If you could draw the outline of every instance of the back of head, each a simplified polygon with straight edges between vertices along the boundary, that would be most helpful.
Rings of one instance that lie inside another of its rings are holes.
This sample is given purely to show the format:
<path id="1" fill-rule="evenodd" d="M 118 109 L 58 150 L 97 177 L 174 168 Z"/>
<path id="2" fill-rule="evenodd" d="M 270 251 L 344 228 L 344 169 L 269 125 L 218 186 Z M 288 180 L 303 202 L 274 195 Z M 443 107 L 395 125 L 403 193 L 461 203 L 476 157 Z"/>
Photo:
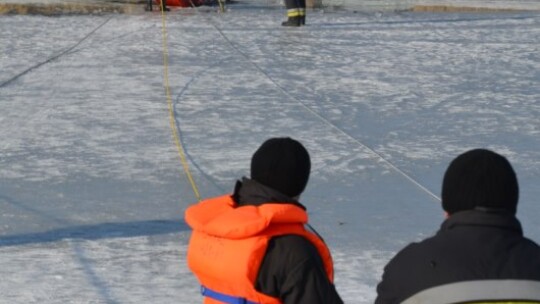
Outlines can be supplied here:
<path id="1" fill-rule="evenodd" d="M 300 195 L 306 187 L 309 177 L 311 166 L 309 153 L 301 143 L 293 139 L 287 137 L 285 138 L 273 138 L 269 139 L 262 144 L 254 154 L 251 161 L 251 178 L 256 181 L 262 184 L 280 192 L 290 197 L 294 197 Z"/>
<path id="2" fill-rule="evenodd" d="M 479 207 L 491 208 L 500 210 L 504 210 L 516 214 L 519 192 L 517 177 L 512 167 L 506 158 L 494 152 L 483 149 L 474 149 L 466 152 L 460 155 L 451 162 L 444 176 L 442 188 L 442 201 L 443 209 L 450 214 L 460 211 L 469 210 Z"/>

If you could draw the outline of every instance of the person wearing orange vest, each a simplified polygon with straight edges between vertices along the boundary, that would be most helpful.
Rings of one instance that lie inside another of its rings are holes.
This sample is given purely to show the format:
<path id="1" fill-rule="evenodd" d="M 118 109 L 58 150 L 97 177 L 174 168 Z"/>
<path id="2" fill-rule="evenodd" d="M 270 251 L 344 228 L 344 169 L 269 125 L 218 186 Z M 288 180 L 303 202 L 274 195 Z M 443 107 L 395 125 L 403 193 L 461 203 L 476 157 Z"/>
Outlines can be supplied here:
<path id="1" fill-rule="evenodd" d="M 251 162 L 251 178 L 245 178 L 237 182 L 233 193 L 205 200 L 188 208 L 185 214 L 185 220 L 192 230 L 187 256 L 189 267 L 201 283 L 201 290 L 205 304 L 221 303 L 266 304 L 282 303 L 287 304 L 343 304 L 333 284 L 333 262 L 329 249 L 319 235 L 304 228 L 308 221 L 307 209 L 297 200 L 307 185 L 311 166 L 309 154 L 302 144 L 292 138 L 271 138 L 263 143 L 253 156 Z"/>

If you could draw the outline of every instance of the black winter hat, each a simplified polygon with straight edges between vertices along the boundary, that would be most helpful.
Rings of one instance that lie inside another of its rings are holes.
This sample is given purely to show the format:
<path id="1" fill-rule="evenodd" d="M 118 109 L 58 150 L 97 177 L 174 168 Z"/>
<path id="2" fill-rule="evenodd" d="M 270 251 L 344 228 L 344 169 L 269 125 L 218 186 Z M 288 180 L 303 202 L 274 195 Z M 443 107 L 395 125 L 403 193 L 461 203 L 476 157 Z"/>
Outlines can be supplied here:
<path id="1" fill-rule="evenodd" d="M 311 166 L 309 153 L 299 141 L 286 137 L 288 138 L 273 138 L 269 139 L 262 144 L 254 154 L 251 161 L 251 179 L 291 197 L 294 197 L 302 193 L 308 182 Z"/>
<path id="2" fill-rule="evenodd" d="M 450 214 L 460 211 L 473 209 L 477 207 L 483 207 L 506 210 L 516 214 L 519 192 L 517 177 L 512 167 L 506 158 L 494 152 L 483 149 L 475 149 L 466 152 L 460 155 L 451 162 L 444 176 L 442 188 L 442 201 L 443 209 Z"/>

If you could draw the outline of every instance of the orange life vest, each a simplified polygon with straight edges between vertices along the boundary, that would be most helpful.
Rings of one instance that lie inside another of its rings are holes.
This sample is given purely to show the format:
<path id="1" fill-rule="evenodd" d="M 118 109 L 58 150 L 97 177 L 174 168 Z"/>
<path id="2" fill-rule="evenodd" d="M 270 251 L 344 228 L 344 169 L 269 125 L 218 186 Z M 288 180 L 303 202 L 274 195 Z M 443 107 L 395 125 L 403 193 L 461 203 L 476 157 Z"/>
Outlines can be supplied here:
<path id="1" fill-rule="evenodd" d="M 206 200 L 187 209 L 185 215 L 186 222 L 193 230 L 190 241 L 187 255 L 188 265 L 191 270 L 198 278 L 203 287 L 204 303 L 224 303 L 217 300 L 211 295 L 205 294 L 205 291 L 216 292 L 220 295 L 238 299 L 244 299 L 249 303 L 255 303 L 268 304 L 281 303 L 279 299 L 258 292 L 255 288 L 257 276 L 270 239 L 275 236 L 290 234 L 300 235 L 309 240 L 317 249 L 323 261 L 329 280 L 333 283 L 333 262 L 328 248 L 322 240 L 315 234 L 306 230 L 304 226 L 308 219 L 307 213 L 300 207 L 290 204 L 270 203 L 257 206 L 245 206 L 237 207 L 230 195 L 226 195 Z"/>

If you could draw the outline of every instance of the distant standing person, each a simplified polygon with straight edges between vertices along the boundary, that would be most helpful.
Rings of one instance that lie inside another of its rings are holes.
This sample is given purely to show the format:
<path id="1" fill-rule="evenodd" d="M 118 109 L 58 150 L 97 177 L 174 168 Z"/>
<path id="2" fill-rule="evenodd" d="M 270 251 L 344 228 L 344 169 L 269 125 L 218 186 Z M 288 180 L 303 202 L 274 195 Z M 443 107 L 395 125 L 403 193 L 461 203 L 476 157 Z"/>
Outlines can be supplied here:
<path id="1" fill-rule="evenodd" d="M 188 208 L 185 214 L 186 221 L 193 230 L 188 249 L 188 265 L 200 282 L 205 304 L 216 303 L 273 304 L 343 304 L 333 284 L 333 262 L 328 248 L 319 235 L 308 230 L 304 226 L 309 221 L 306 209 L 299 201 L 300 195 L 306 187 L 310 173 L 311 164 L 309 154 L 302 144 L 292 138 L 271 138 L 263 143 L 251 158 L 251 178 L 245 178 L 237 182 L 233 193 L 205 200 Z"/>
<path id="2" fill-rule="evenodd" d="M 167 6 L 167 0 L 158 0 L 155 2 L 159 5 L 160 9 L 161 10 L 166 11 L 170 11 L 169 7 L 168 9 Z M 146 4 L 145 9 L 147 11 L 153 11 L 153 7 L 152 2 L 155 0 L 146 0 Z"/>
<path id="3" fill-rule="evenodd" d="M 287 15 L 288 19 L 286 21 L 282 22 L 282 26 L 290 26 L 297 27 L 305 24 L 306 16 L 306 0 L 285 0 L 285 3 L 287 11 Z"/>
<path id="4" fill-rule="evenodd" d="M 540 304 L 540 247 L 534 242 L 524 237 L 520 223 L 515 216 L 518 202 L 518 182 L 515 172 L 506 158 L 489 150 L 475 149 L 460 155 L 450 163 L 444 176 L 442 187 L 442 207 L 448 215 L 437 234 L 418 243 L 413 243 L 404 248 L 386 265 L 381 281 L 377 287 L 377 295 L 376 304 L 401 303 L 464 303 L 475 301 L 486 303 L 490 301 L 521 300 L 533 300 Z"/>

